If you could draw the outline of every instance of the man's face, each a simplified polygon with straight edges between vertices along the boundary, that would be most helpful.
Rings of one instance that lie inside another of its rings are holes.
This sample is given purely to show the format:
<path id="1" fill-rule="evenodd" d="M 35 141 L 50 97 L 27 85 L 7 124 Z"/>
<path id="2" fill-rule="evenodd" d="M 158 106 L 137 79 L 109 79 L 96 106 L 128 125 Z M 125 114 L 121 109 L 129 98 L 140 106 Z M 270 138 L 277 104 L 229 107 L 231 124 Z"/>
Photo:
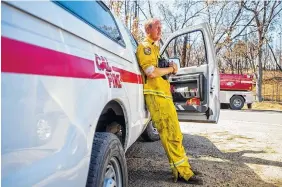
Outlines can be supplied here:
<path id="1" fill-rule="evenodd" d="M 151 28 L 150 29 L 150 34 L 149 32 L 151 39 L 153 39 L 155 41 L 159 41 L 161 37 L 161 25 L 160 21 L 157 21 L 153 23 Z"/>

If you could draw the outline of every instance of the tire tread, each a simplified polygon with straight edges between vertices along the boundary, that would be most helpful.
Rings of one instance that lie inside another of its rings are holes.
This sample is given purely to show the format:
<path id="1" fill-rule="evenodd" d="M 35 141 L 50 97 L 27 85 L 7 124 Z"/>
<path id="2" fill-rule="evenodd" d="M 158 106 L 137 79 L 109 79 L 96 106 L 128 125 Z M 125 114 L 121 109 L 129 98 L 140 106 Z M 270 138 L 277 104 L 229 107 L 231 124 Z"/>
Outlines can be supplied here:
<path id="1" fill-rule="evenodd" d="M 119 140 L 114 134 L 105 132 L 96 132 L 94 138 L 94 140 L 92 146 L 92 150 L 91 154 L 90 163 L 86 187 L 92 187 L 100 181 L 97 181 L 101 178 L 102 172 L 99 170 L 104 167 L 101 165 L 104 164 L 105 154 L 106 152 L 107 154 L 107 149 L 111 149 L 108 147 L 116 146 L 118 149 L 122 154 L 122 161 L 125 165 L 125 173 L 123 173 L 123 174 L 125 178 L 126 187 L 127 185 L 127 170 L 125 158 L 123 149 Z"/>

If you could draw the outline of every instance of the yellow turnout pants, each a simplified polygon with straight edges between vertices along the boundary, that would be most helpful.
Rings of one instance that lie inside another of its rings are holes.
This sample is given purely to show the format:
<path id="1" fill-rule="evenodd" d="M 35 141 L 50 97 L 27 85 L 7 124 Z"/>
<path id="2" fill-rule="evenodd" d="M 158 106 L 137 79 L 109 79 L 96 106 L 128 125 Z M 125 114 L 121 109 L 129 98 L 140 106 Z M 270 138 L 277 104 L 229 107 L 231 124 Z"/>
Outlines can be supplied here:
<path id="1" fill-rule="evenodd" d="M 179 175 L 186 180 L 187 180 L 194 175 L 193 171 L 192 171 L 184 148 L 182 144 L 183 136 L 181 132 L 177 115 L 175 107 L 173 103 L 172 99 L 159 96 L 155 95 L 145 95 L 146 104 L 152 118 L 152 120 L 159 133 L 161 141 L 168 158 L 174 179 L 176 182 Z"/>

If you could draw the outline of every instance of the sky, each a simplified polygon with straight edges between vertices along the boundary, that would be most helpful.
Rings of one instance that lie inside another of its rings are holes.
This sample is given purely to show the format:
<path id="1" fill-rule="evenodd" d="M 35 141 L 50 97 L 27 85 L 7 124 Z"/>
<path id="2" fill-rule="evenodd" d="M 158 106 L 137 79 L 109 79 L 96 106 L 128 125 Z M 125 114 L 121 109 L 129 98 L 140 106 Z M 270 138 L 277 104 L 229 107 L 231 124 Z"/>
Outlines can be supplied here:
<path id="1" fill-rule="evenodd" d="M 280 20 L 278 21 L 279 25 L 277 23 L 276 26 L 276 30 L 275 30 L 271 32 L 271 36 L 273 37 L 272 47 L 277 48 L 278 48 L 281 46 L 280 42 L 282 38 L 281 36 L 282 34 L 282 15 L 280 16 Z M 153 14 L 157 16 L 158 17 L 162 17 L 159 15 L 161 15 L 160 11 L 158 8 L 157 3 L 161 1 L 159 0 L 150 0 Z M 149 15 L 148 6 L 148 0 L 138 0 L 139 3 L 141 8 L 146 15 Z M 139 13 L 139 24 L 141 29 L 143 30 L 142 24 L 143 26 L 144 22 L 146 19 L 141 10 Z M 207 20 L 202 19 L 202 17 L 198 17 L 193 19 L 193 24 L 197 24 L 205 22 Z M 165 31 L 167 31 L 166 24 L 163 24 L 163 36 L 166 36 L 170 34 L 170 32 L 166 33 Z M 164 2 L 170 6 L 172 6 L 174 1 L 176 0 L 165 0 L 161 2 Z M 281 13 L 279 14 L 282 14 L 282 11 Z M 130 1 L 133 2 L 132 0 Z"/>
<path id="2" fill-rule="evenodd" d="M 281 10 L 278 20 L 274 26 L 277 28 L 275 30 L 271 32 L 271 36 L 273 37 L 272 47 L 277 48 L 281 48 L 282 34 L 282 12 Z M 150 0 L 152 6 L 151 6 L 153 10 L 151 11 L 156 15 L 161 15 L 161 14 L 158 8 L 157 3 L 161 0 Z M 148 10 L 148 5 L 147 1 L 141 0 L 139 1 L 143 4 L 142 8 L 145 13 L 145 14 L 149 15 Z M 193 24 L 197 24 L 205 22 L 205 21 L 201 16 L 193 19 Z M 140 24 L 142 24 L 146 19 L 140 11 Z M 174 1 L 175 3 L 175 0 L 164 0 L 164 2 L 169 3 L 171 7 Z M 162 30 L 166 30 L 165 25 L 164 23 L 163 25 L 164 29 Z M 167 33 L 163 32 L 163 35 L 166 35 L 170 33 Z M 279 6 L 282 7 L 282 4 Z"/>

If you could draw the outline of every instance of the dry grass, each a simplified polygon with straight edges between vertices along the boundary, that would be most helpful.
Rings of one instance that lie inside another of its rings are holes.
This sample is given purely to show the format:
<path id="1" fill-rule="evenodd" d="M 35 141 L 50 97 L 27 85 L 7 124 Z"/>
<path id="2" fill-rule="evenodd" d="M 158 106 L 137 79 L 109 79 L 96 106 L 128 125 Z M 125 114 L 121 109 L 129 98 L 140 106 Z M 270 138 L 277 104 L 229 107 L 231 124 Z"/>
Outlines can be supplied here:
<path id="1" fill-rule="evenodd" d="M 282 111 L 282 105 L 281 103 L 269 102 L 264 102 L 258 103 L 260 102 L 254 102 L 252 105 L 252 109 L 259 110 L 275 110 Z M 246 105 L 245 107 L 244 105 L 244 109 L 247 109 Z"/>
<path id="2" fill-rule="evenodd" d="M 263 73 L 263 77 L 262 94 L 265 101 L 271 101 L 282 102 L 282 72 L 278 71 L 264 71 Z M 253 92 L 255 96 L 256 94 L 256 88 L 254 85 Z"/>
<path id="3" fill-rule="evenodd" d="M 268 146 L 267 145 L 264 149 L 265 152 L 268 153 L 277 153 L 272 147 Z"/>
<path id="4" fill-rule="evenodd" d="M 272 81 L 274 82 L 269 82 L 263 83 L 262 88 L 262 94 L 265 101 L 274 101 L 281 102 L 282 100 L 282 82 L 276 82 Z M 255 96 L 256 94 L 256 87 L 254 87 L 253 92 Z"/>
<path id="5" fill-rule="evenodd" d="M 266 79 L 270 79 L 274 77 L 281 77 L 282 79 L 282 72 L 280 71 L 264 71 L 263 74 L 263 78 Z"/>

